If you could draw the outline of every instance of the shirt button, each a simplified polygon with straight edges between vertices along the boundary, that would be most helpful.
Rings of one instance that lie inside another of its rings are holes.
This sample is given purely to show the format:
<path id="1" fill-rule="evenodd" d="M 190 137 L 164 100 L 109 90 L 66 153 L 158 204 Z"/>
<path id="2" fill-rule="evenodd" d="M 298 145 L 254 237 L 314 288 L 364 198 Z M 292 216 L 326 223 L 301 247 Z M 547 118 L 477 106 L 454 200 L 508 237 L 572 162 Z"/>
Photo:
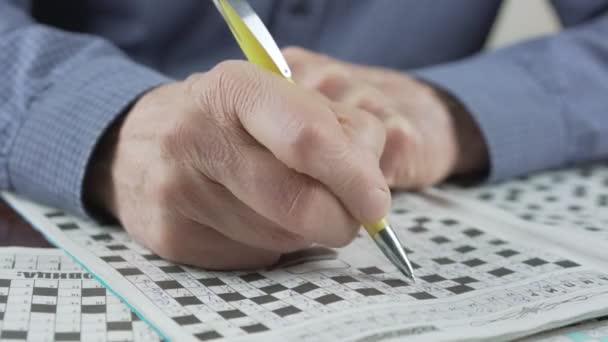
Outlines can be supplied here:
<path id="1" fill-rule="evenodd" d="M 290 5 L 289 11 L 292 15 L 297 16 L 304 16 L 310 14 L 311 8 L 309 2 L 306 0 L 297 0 Z"/>

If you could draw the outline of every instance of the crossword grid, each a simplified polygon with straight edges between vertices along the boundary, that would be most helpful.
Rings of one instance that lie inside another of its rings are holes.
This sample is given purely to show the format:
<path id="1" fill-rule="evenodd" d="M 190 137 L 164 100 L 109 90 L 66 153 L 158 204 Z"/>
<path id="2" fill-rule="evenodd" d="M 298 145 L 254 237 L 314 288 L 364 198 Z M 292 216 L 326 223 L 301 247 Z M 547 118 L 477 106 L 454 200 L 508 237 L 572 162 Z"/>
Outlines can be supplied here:
<path id="1" fill-rule="evenodd" d="M 104 288 L 78 265 L 65 255 L 47 255 L 41 256 L 1 253 L 0 258 L 0 340 L 57 341 L 159 341 L 158 336 L 123 303 Z"/>
<path id="2" fill-rule="evenodd" d="M 335 269 L 321 269 L 298 273 L 289 268 L 255 272 L 209 272 L 168 262 L 132 241 L 122 229 L 102 227 L 74 219 L 54 210 L 46 214 L 69 238 L 81 244 L 124 276 L 147 296 L 169 317 L 201 340 L 209 340 L 225 337 L 241 336 L 286 326 L 325 313 L 331 313 L 372 303 L 413 302 L 462 295 L 480 289 L 487 289 L 548 273 L 574 270 L 580 267 L 576 262 L 560 258 L 547 252 L 517 246 L 452 218 L 419 216 L 398 205 L 392 211 L 392 222 L 399 222 L 398 233 L 407 239 L 419 282 L 413 285 L 383 259 L 363 267 L 343 267 Z M 558 283 L 545 283 L 539 291 L 558 294 L 584 285 L 583 280 L 569 282 L 564 278 Z M 348 249 L 375 249 L 368 237 L 360 236 Z M 513 295 L 524 298 L 534 295 L 532 290 L 523 287 Z M 497 304 L 489 299 L 487 303 L 477 303 L 478 310 L 489 310 Z"/>
<path id="3" fill-rule="evenodd" d="M 510 181 L 488 186 L 457 192 L 496 206 L 514 214 L 525 220 L 540 223 L 551 226 L 561 226 L 580 229 L 593 233 L 595 237 L 608 240 L 608 164 L 595 164 L 572 169 L 546 172 L 535 175 L 523 177 Z"/>

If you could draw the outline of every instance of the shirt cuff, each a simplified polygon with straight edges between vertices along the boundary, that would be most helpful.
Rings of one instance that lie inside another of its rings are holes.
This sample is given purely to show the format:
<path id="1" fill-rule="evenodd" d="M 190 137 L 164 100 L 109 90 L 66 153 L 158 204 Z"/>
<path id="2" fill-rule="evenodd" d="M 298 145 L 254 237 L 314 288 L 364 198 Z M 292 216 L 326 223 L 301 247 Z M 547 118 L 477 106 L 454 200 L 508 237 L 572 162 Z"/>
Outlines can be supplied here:
<path id="1" fill-rule="evenodd" d="M 519 64 L 507 59 L 497 60 L 486 54 L 475 58 L 414 71 L 415 76 L 441 89 L 459 100 L 476 122 L 485 140 L 489 154 L 490 167 L 487 181 L 495 181 L 510 178 L 534 171 L 561 166 L 568 160 L 567 141 L 565 122 L 557 97 L 545 86 L 525 67 L 525 63 Z"/>
<path id="2" fill-rule="evenodd" d="M 98 142 L 106 130 L 128 107 L 135 99 L 147 90 L 168 81 L 166 77 L 154 71 L 130 61 L 122 56 L 109 56 L 86 65 L 76 67 L 59 80 L 40 93 L 30 106 L 27 117 L 18 132 L 8 157 L 8 172 L 11 189 L 18 193 L 44 203 L 81 215 L 87 215 L 83 201 L 83 183 L 88 162 Z"/>

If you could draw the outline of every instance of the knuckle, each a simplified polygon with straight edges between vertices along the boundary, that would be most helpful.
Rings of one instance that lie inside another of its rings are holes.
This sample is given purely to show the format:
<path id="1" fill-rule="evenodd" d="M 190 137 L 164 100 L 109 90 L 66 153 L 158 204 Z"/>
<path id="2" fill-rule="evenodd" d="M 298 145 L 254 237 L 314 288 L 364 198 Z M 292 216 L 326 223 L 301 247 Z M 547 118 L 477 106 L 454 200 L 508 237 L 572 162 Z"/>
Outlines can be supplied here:
<path id="1" fill-rule="evenodd" d="M 324 145 L 326 141 L 326 128 L 321 124 L 309 122 L 302 122 L 293 130 L 289 130 L 293 133 L 286 138 L 286 143 L 288 154 L 287 159 L 292 162 L 288 165 L 298 171 L 306 173 L 305 171 L 313 160 L 315 155 L 320 149 L 319 147 Z"/>
<path id="2" fill-rule="evenodd" d="M 350 77 L 349 73 L 347 69 L 337 64 L 330 64 L 321 70 L 321 75 L 314 87 L 322 93 L 330 96 L 334 95 L 339 92 L 346 88 L 349 82 Z"/>

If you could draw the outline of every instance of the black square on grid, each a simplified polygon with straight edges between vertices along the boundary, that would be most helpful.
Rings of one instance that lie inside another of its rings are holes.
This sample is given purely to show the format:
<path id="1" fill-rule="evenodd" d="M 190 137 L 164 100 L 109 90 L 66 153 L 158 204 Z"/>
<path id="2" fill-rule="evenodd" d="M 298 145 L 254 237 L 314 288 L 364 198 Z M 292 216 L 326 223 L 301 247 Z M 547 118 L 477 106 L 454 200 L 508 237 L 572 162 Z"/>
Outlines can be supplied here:
<path id="1" fill-rule="evenodd" d="M 33 295 L 44 296 L 51 296 L 56 297 L 58 294 L 58 290 L 57 288 L 39 287 L 34 287 L 33 290 Z"/>
<path id="2" fill-rule="evenodd" d="M 185 272 L 184 269 L 179 266 L 175 265 L 171 265 L 167 266 L 163 266 L 159 267 L 160 269 L 166 273 L 181 273 Z"/>
<path id="3" fill-rule="evenodd" d="M 431 222 L 431 219 L 427 217 L 418 217 L 414 219 L 414 221 L 420 224 L 422 224 L 426 223 Z"/>
<path id="4" fill-rule="evenodd" d="M 506 241 L 499 239 L 494 239 L 489 242 L 489 243 L 496 246 L 503 245 L 507 243 Z"/>
<path id="5" fill-rule="evenodd" d="M 241 311 L 237 309 L 231 309 L 233 310 L 218 311 L 217 313 L 225 319 L 232 319 L 244 317 L 247 315 Z"/>
<path id="6" fill-rule="evenodd" d="M 121 244 L 118 244 L 114 245 L 109 245 L 105 247 L 113 251 L 125 250 L 129 249 L 127 247 Z"/>
<path id="7" fill-rule="evenodd" d="M 468 260 L 467 260 L 461 263 L 463 264 L 470 267 L 476 267 L 481 265 L 486 264 L 486 262 L 480 259 L 476 258 Z"/>
<path id="8" fill-rule="evenodd" d="M 487 272 L 497 277 L 501 277 L 514 273 L 514 271 L 504 267 L 503 267 Z"/>
<path id="9" fill-rule="evenodd" d="M 431 237 L 431 242 L 432 241 L 437 244 L 441 244 L 450 242 L 451 240 L 447 238 L 444 236 L 436 236 L 432 238 Z"/>
<path id="10" fill-rule="evenodd" d="M 221 334 L 216 331 L 206 331 L 208 332 L 198 333 L 193 335 L 200 341 L 206 341 L 218 339 L 223 337 Z"/>
<path id="11" fill-rule="evenodd" d="M 441 257 L 443 258 L 437 258 L 431 259 L 438 264 L 442 265 L 446 265 L 455 263 L 455 261 L 451 259 L 446 257 Z"/>
<path id="12" fill-rule="evenodd" d="M 494 195 L 492 193 L 488 192 L 487 193 L 483 193 L 479 194 L 478 198 L 482 200 L 490 200 L 494 198 Z"/>
<path id="13" fill-rule="evenodd" d="M 474 228 L 470 228 L 465 230 L 462 233 L 472 238 L 480 236 L 484 234 L 484 232 L 478 229 Z"/>
<path id="14" fill-rule="evenodd" d="M 165 290 L 172 289 L 176 289 L 183 288 L 183 286 L 178 282 L 174 280 L 164 280 L 162 281 L 157 281 L 155 282 L 160 288 Z"/>
<path id="15" fill-rule="evenodd" d="M 269 330 L 269 328 L 264 325 L 260 323 L 255 324 L 246 326 L 242 326 L 241 329 L 248 333 L 255 333 Z"/>
<path id="16" fill-rule="evenodd" d="M 427 282 L 430 283 L 440 282 L 441 281 L 446 280 L 445 278 L 437 274 L 430 274 L 432 275 L 422 276 L 419 278 L 422 279 Z"/>
<path id="17" fill-rule="evenodd" d="M 198 305 L 203 303 L 196 297 L 194 296 L 185 296 L 183 297 L 176 297 L 175 300 L 180 304 L 183 306 L 192 305 Z"/>
<path id="18" fill-rule="evenodd" d="M 507 249 L 500 251 L 496 253 L 498 255 L 506 258 L 519 254 L 519 252 L 512 249 Z"/>
<path id="19" fill-rule="evenodd" d="M 196 316 L 192 315 L 184 315 L 186 316 L 181 316 L 173 317 L 173 320 L 180 325 L 185 325 L 196 324 L 201 322 Z"/>
<path id="20" fill-rule="evenodd" d="M 405 214 L 409 211 L 408 210 L 404 208 L 395 208 L 391 210 L 392 213 L 400 215 Z"/>
<path id="21" fill-rule="evenodd" d="M 413 269 L 418 269 L 422 267 L 414 262 L 410 262 L 411 265 Z"/>
<path id="22" fill-rule="evenodd" d="M 59 211 L 54 211 L 52 212 L 48 212 L 44 214 L 47 218 L 49 218 L 65 216 L 65 214 L 63 212 Z"/>
<path id="23" fill-rule="evenodd" d="M 400 287 L 407 286 L 410 284 L 400 279 L 385 279 L 387 280 L 383 280 L 382 282 L 392 287 Z"/>
<path id="24" fill-rule="evenodd" d="M 454 249 L 456 251 L 463 254 L 476 250 L 476 248 L 469 245 L 464 245 Z"/>
<path id="25" fill-rule="evenodd" d="M 77 225 L 74 223 L 62 223 L 57 225 L 62 231 L 69 230 L 74 230 L 79 229 L 78 225 Z"/>
<path id="26" fill-rule="evenodd" d="M 429 230 L 425 227 L 420 225 L 416 225 L 416 226 L 411 227 L 408 229 L 410 232 L 417 233 L 421 233 L 426 232 Z"/>
<path id="27" fill-rule="evenodd" d="M 274 310 L 272 311 L 276 314 L 282 317 L 286 317 L 287 316 L 299 313 L 302 310 L 294 306 L 290 305 L 285 307 Z"/>
<path id="28" fill-rule="evenodd" d="M 374 288 L 359 288 L 361 289 L 356 289 L 355 291 L 367 297 L 372 296 L 381 295 L 385 294 L 384 293 Z"/>
<path id="29" fill-rule="evenodd" d="M 352 282 L 356 282 L 358 281 L 354 278 L 350 276 L 333 276 L 335 277 L 331 277 L 331 279 L 341 284 L 343 284 Z"/>
<path id="30" fill-rule="evenodd" d="M 119 256 L 102 256 L 104 257 L 99 257 L 103 260 L 107 262 L 124 262 L 126 261 L 123 257 Z"/>
<path id="31" fill-rule="evenodd" d="M 547 264 L 548 262 L 540 258 L 536 257 L 537 258 L 532 258 L 525 261 L 522 262 L 530 266 L 539 266 Z"/>
<path id="32" fill-rule="evenodd" d="M 119 321 L 117 322 L 108 322 L 106 323 L 106 327 L 107 331 L 128 331 L 132 330 L 132 322 L 128 321 Z"/>
<path id="33" fill-rule="evenodd" d="M 144 274 L 143 273 L 142 271 L 137 268 L 121 268 L 116 270 L 121 274 L 125 276 L 140 275 Z"/>
<path id="34" fill-rule="evenodd" d="M 0 279 L 0 287 L 10 287 L 11 281 L 11 279 Z"/>
<path id="35" fill-rule="evenodd" d="M 294 291 L 300 294 L 303 294 L 314 290 L 319 288 L 319 286 L 315 285 L 316 284 L 310 282 L 306 282 L 291 289 Z"/>
<path id="36" fill-rule="evenodd" d="M 99 234 L 91 235 L 91 238 L 96 241 L 106 241 L 113 240 L 112 236 L 109 234 L 105 233 L 103 234 Z"/>
<path id="37" fill-rule="evenodd" d="M 288 288 L 281 284 L 275 284 L 271 285 L 259 288 L 259 290 L 260 290 L 268 294 L 272 294 L 274 293 L 283 291 L 288 289 Z"/>
<path id="38" fill-rule="evenodd" d="M 96 297 L 101 296 L 105 297 L 106 295 L 106 289 L 102 287 L 97 287 L 99 288 L 82 288 L 81 291 L 81 296 L 84 297 Z"/>
<path id="39" fill-rule="evenodd" d="M 31 304 L 31 312 L 34 313 L 56 313 L 57 305 L 55 304 Z"/>
<path id="40" fill-rule="evenodd" d="M 236 292 L 230 292 L 228 293 L 224 293 L 218 294 L 219 297 L 228 302 L 242 300 L 247 298 L 240 293 Z"/>
<path id="41" fill-rule="evenodd" d="M 460 222 L 459 221 L 454 219 L 444 219 L 440 221 L 443 225 L 447 226 L 451 226 L 456 225 Z"/>
<path id="42" fill-rule="evenodd" d="M 432 299 L 437 298 L 434 296 L 426 292 L 418 292 L 414 293 L 411 293 L 407 294 L 414 298 L 420 300 Z"/>
<path id="43" fill-rule="evenodd" d="M 96 305 L 81 305 L 81 313 L 84 314 L 105 314 L 106 312 L 106 305 L 102 304 L 100 305 L 94 304 Z"/>
<path id="44" fill-rule="evenodd" d="M 369 275 L 385 273 L 382 270 L 377 267 L 373 266 L 373 267 L 362 268 L 358 269 L 363 273 Z"/>
<path id="45" fill-rule="evenodd" d="M 343 300 L 344 299 L 340 297 L 335 294 L 328 294 L 314 299 L 319 303 L 326 305 Z"/>
<path id="46" fill-rule="evenodd" d="M 242 275 L 239 277 L 243 280 L 247 282 L 254 282 L 260 280 L 266 279 L 264 276 L 258 273 L 247 273 L 249 274 Z"/>
<path id="47" fill-rule="evenodd" d="M 478 282 L 478 280 L 469 276 L 464 276 L 462 277 L 451 279 L 453 281 L 463 285 L 466 284 L 477 282 Z"/>
<path id="48" fill-rule="evenodd" d="M 203 285 L 208 287 L 217 286 L 222 286 L 227 284 L 220 279 L 218 278 L 203 278 L 197 280 Z"/>
<path id="49" fill-rule="evenodd" d="M 57 341 L 81 341 L 81 333 L 79 332 L 55 332 L 54 335 L 54 340 Z"/>
<path id="50" fill-rule="evenodd" d="M 250 298 L 252 301 L 259 305 L 261 305 L 277 301 L 279 300 L 275 297 L 271 295 L 261 295 L 263 296 L 259 296 Z"/>
<path id="51" fill-rule="evenodd" d="M 8 296 L 6 295 L 0 295 L 0 303 L 4 304 L 7 303 Z"/>
<path id="52" fill-rule="evenodd" d="M 163 260 L 162 257 L 159 256 L 155 254 L 145 254 L 147 255 L 142 255 L 144 258 L 145 259 L 149 261 Z"/>
<path id="53" fill-rule="evenodd" d="M 568 260 L 560 260 L 562 261 L 558 261 L 554 263 L 564 268 L 570 268 L 580 266 L 580 265 L 572 261 Z"/>
<path id="54" fill-rule="evenodd" d="M 452 286 L 445 289 L 455 294 L 460 294 L 469 292 L 474 290 L 475 289 L 466 285 L 458 285 L 456 286 Z"/>
<path id="55" fill-rule="evenodd" d="M 134 321 L 139 321 L 141 320 L 138 315 L 133 312 L 131 312 L 131 320 Z"/>
<path id="56" fill-rule="evenodd" d="M 27 337 L 27 331 L 11 330 L 2 330 L 0 337 L 3 339 L 16 339 L 25 340 Z"/>

